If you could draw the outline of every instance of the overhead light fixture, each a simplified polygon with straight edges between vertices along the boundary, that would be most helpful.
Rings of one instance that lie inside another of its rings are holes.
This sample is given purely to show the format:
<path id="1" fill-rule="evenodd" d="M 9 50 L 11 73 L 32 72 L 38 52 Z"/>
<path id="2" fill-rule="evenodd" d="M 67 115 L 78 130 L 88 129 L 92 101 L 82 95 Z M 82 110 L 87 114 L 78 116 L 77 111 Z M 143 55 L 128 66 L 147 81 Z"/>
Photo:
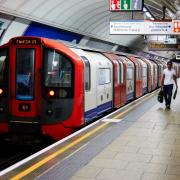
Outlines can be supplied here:
<path id="1" fill-rule="evenodd" d="M 144 6 L 143 8 L 143 12 L 147 12 L 147 10 Z"/>
<path id="2" fill-rule="evenodd" d="M 150 18 L 152 18 L 152 15 L 148 12 L 146 12 L 145 15 Z"/>

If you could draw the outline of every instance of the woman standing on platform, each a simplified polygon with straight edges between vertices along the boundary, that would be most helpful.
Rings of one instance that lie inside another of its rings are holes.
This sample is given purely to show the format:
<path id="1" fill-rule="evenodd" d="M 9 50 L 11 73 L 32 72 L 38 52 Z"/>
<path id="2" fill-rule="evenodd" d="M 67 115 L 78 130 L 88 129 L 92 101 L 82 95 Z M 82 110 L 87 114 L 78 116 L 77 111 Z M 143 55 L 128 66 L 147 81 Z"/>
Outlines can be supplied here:
<path id="1" fill-rule="evenodd" d="M 168 109 L 170 109 L 172 94 L 174 81 L 177 89 L 178 87 L 176 78 L 176 74 L 175 71 L 172 67 L 172 61 L 168 61 L 167 63 L 167 67 L 168 68 L 164 69 L 163 73 L 162 84 L 165 101 L 166 107 Z"/>

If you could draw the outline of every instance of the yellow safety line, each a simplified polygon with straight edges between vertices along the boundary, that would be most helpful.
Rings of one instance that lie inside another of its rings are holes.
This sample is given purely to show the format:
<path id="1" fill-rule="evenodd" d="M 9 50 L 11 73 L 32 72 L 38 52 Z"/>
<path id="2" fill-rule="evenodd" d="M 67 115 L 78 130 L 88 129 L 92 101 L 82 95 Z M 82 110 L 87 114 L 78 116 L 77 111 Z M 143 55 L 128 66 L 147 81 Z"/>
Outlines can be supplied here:
<path id="1" fill-rule="evenodd" d="M 69 144 L 52 154 L 38 162 L 27 169 L 18 174 L 10 179 L 11 180 L 18 180 L 22 178 L 32 172 L 40 167 L 49 161 L 61 154 L 72 147 L 76 145 L 90 136 L 96 132 L 102 129 L 106 126 L 112 122 L 105 122 L 105 123 L 94 129 L 83 136 L 79 138 L 73 142 Z M 141 101 L 137 104 L 136 104 L 130 108 L 129 108 L 126 110 L 117 115 L 118 116 L 113 117 L 113 119 L 119 118 L 121 116 L 125 114 L 137 106 L 142 103 L 146 100 L 150 98 L 150 97 L 154 95 L 155 94 L 153 94 L 149 96 L 143 101 Z"/>
<path id="2" fill-rule="evenodd" d="M 18 174 L 10 179 L 11 180 L 18 180 L 23 177 L 35 170 L 44 164 L 51 160 L 57 156 L 61 154 L 72 147 L 79 143 L 90 136 L 96 132 L 100 130 L 109 124 L 111 122 L 107 122 L 103 124 L 89 132 L 82 137 L 81 137 L 73 142 L 67 145 L 54 153 L 38 162 L 32 166 Z"/>
<path id="3" fill-rule="evenodd" d="M 119 114 L 113 117 L 113 119 L 116 119 L 124 115 L 128 112 L 130 111 L 145 101 L 154 95 L 153 93 L 152 95 L 151 95 L 147 97 L 145 97 L 147 98 L 143 100 L 131 107 L 130 107 L 126 110 L 125 110 Z"/>

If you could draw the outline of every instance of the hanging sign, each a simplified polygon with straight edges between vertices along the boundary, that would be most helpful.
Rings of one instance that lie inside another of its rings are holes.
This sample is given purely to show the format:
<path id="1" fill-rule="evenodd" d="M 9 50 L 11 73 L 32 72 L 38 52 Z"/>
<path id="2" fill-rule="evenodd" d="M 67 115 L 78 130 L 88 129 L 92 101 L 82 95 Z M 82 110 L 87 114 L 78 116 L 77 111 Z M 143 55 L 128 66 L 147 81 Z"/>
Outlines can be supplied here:
<path id="1" fill-rule="evenodd" d="M 109 1 L 110 3 L 110 11 L 138 11 L 142 10 L 143 4 L 143 0 L 111 0 Z"/>

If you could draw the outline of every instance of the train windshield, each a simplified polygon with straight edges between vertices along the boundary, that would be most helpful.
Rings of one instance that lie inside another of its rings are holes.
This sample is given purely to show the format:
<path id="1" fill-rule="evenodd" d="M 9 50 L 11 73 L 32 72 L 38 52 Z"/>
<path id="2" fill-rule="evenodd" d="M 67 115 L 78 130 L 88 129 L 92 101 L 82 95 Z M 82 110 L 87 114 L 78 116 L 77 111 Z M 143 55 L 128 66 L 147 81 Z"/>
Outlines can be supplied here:
<path id="1" fill-rule="evenodd" d="M 7 61 L 8 51 L 7 49 L 0 49 L 0 85 L 2 85 L 6 83 L 7 73 L 6 75 L 7 70 L 6 65 L 7 65 Z"/>
<path id="2" fill-rule="evenodd" d="M 33 100 L 34 90 L 34 67 L 35 53 L 35 49 L 19 48 L 18 48 L 16 52 L 16 99 L 23 100 Z"/>
<path id="3" fill-rule="evenodd" d="M 56 98 L 73 98 L 74 94 L 74 89 L 73 85 L 74 77 L 74 65 L 72 61 L 67 57 L 61 53 L 51 49 L 44 49 L 44 84 L 45 88 L 52 88 L 56 90 Z"/>
<path id="4" fill-rule="evenodd" d="M 46 87 L 55 87 L 68 88 L 72 87 L 72 75 L 73 69 L 71 61 L 66 57 L 59 53 L 58 53 L 54 50 L 46 50 L 45 53 L 45 63 L 46 61 L 45 68 L 45 82 L 44 82 Z"/>

